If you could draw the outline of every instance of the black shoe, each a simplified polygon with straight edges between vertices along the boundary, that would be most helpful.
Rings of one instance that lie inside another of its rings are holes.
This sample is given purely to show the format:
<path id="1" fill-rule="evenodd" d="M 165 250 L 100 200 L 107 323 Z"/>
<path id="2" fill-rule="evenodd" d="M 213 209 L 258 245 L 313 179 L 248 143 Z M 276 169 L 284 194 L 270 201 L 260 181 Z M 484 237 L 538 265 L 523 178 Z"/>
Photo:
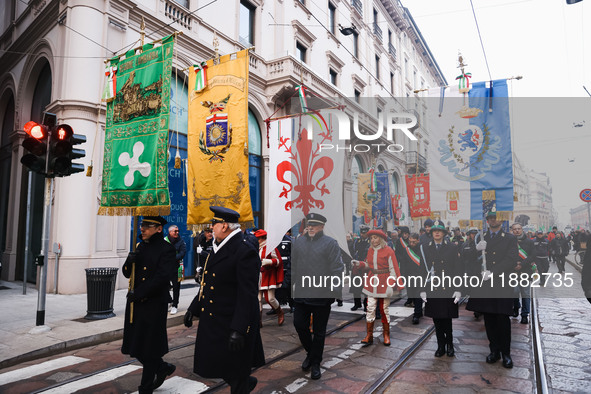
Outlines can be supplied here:
<path id="1" fill-rule="evenodd" d="M 301 366 L 302 370 L 306 372 L 310 370 L 311 366 L 311 362 L 309 356 L 306 356 L 306 357 Z"/>
<path id="2" fill-rule="evenodd" d="M 523 316 L 522 317 L 520 323 L 523 324 L 527 324 L 529 323 L 528 318 L 529 317 L 525 315 Z"/>
<path id="3" fill-rule="evenodd" d="M 342 307 L 343 305 L 343 301 L 338 299 L 337 300 L 337 306 Z"/>
<path id="4" fill-rule="evenodd" d="M 503 367 L 508 368 L 513 368 L 513 362 L 510 355 L 506 354 L 503 354 L 502 357 L 502 363 Z"/>
<path id="5" fill-rule="evenodd" d="M 413 316 L 412 320 L 412 324 L 419 324 L 419 319 L 421 319 L 417 316 Z"/>
<path id="6" fill-rule="evenodd" d="M 515 317 L 519 316 L 519 308 L 514 308 L 513 311 L 513 317 Z"/>
<path id="7" fill-rule="evenodd" d="M 163 383 L 167 376 L 169 376 L 173 374 L 176 369 L 176 366 L 172 364 L 164 362 L 159 369 L 156 375 L 156 377 L 153 386 L 154 389 L 159 388 Z"/>
<path id="8" fill-rule="evenodd" d="M 448 344 L 446 353 L 448 357 L 453 357 L 455 354 L 455 350 L 453 344 Z"/>
<path id="9" fill-rule="evenodd" d="M 482 314 L 478 312 L 474 312 L 474 319 L 478 321 L 481 315 Z"/>
<path id="10" fill-rule="evenodd" d="M 152 394 L 154 389 L 153 387 L 149 385 L 145 387 L 141 385 L 139 386 L 138 387 L 138 394 Z"/>
<path id="11" fill-rule="evenodd" d="M 252 392 L 255 388 L 257 386 L 258 380 L 256 377 L 250 376 L 249 377 L 249 391 Z"/>
<path id="12" fill-rule="evenodd" d="M 321 373 L 320 366 L 317 364 L 315 364 L 311 366 L 311 379 L 316 380 L 320 379 L 321 375 Z"/>
<path id="13" fill-rule="evenodd" d="M 446 353 L 445 346 L 439 346 L 434 355 L 436 357 L 441 357 Z"/>
<path id="14" fill-rule="evenodd" d="M 486 362 L 490 364 L 494 363 L 500 359 L 501 357 L 500 353 L 498 352 L 491 352 L 486 358 Z"/>
<path id="15" fill-rule="evenodd" d="M 354 311 L 358 310 L 361 306 L 355 305 L 349 310 Z"/>
<path id="16" fill-rule="evenodd" d="M 276 314 L 276 310 L 275 309 L 271 309 L 271 310 L 266 312 L 266 315 L 274 315 Z"/>

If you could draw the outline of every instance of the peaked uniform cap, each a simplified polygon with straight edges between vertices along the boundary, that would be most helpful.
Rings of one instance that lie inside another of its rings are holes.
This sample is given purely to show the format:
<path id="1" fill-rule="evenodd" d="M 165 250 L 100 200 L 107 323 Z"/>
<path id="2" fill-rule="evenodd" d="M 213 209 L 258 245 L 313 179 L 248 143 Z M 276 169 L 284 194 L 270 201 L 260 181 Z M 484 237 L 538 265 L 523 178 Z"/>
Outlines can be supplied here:
<path id="1" fill-rule="evenodd" d="M 443 222 L 439 220 L 438 220 L 433 223 L 433 224 L 430 231 L 432 232 L 436 230 L 440 230 L 446 233 L 447 233 L 447 230 Z"/>
<path id="2" fill-rule="evenodd" d="M 238 218 L 239 220 L 240 215 L 239 213 L 231 209 L 225 207 L 215 206 L 211 206 L 209 209 L 213 212 L 214 216 L 211 221 L 214 223 L 222 222 L 233 223 L 238 223 Z"/>
<path id="3" fill-rule="evenodd" d="M 157 225 L 163 226 L 167 224 L 168 222 L 163 217 L 159 216 L 144 216 L 142 219 L 142 223 L 156 224 Z"/>
<path id="4" fill-rule="evenodd" d="M 308 213 L 310 214 L 306 215 L 306 219 L 308 223 L 317 224 L 324 224 L 327 222 L 327 218 L 320 214 L 316 213 Z"/>

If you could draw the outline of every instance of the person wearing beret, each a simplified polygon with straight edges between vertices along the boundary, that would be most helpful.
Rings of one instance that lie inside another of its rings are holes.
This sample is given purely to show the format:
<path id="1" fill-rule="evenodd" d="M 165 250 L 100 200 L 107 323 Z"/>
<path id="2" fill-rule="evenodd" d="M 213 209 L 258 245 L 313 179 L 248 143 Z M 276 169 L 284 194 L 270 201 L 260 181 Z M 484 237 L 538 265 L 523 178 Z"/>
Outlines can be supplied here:
<path id="1" fill-rule="evenodd" d="M 354 241 L 352 254 L 353 260 L 364 260 L 370 247 L 370 243 L 368 234 L 369 227 L 365 225 L 360 225 L 360 237 Z M 358 266 L 353 265 L 351 269 L 352 284 L 351 284 L 349 292 L 353 294 L 354 300 L 354 305 L 351 309 L 353 312 L 362 307 L 361 297 L 363 286 L 357 286 L 353 283 L 358 283 L 363 274 Z M 367 299 L 364 300 L 364 311 L 366 311 L 366 305 Z"/>
<path id="2" fill-rule="evenodd" d="M 342 277 L 343 267 L 340 248 L 336 240 L 324 234 L 324 226 L 327 220 L 324 216 L 317 213 L 309 213 L 306 217 L 306 230 L 303 235 L 297 238 L 292 245 L 292 275 L 294 306 L 294 326 L 307 355 L 301 366 L 303 371 L 311 371 L 311 379 L 320 379 L 321 375 L 320 364 L 322 360 L 327 325 L 331 309 L 331 305 L 341 294 L 341 287 L 330 288 L 330 282 L 325 286 L 318 282 L 327 277 Z M 312 319 L 313 333 L 309 332 Z M 312 278 L 306 282 L 305 278 Z M 316 281 L 316 285 L 312 284 Z"/>
<path id="3" fill-rule="evenodd" d="M 270 251 L 267 250 L 267 231 L 260 229 L 254 233 L 259 243 L 259 256 L 261 260 L 261 277 L 258 296 L 260 308 L 261 322 L 262 327 L 262 309 L 263 299 L 268 303 L 278 316 L 278 325 L 284 324 L 284 314 L 278 301 L 275 296 L 276 289 L 280 288 L 284 279 L 284 271 L 281 256 L 277 248 Z"/>
<path id="4" fill-rule="evenodd" d="M 490 353 L 486 358 L 486 362 L 491 364 L 501 359 L 504 368 L 513 368 L 513 362 L 510 354 L 511 332 L 511 324 L 510 317 L 513 313 L 513 301 L 515 294 L 515 289 L 509 285 L 506 279 L 503 284 L 501 274 L 507 279 L 514 271 L 519 261 L 518 242 L 516 236 L 502 231 L 502 221 L 497 219 L 496 210 L 491 210 L 485 215 L 488 229 L 483 238 L 476 246 L 477 251 L 485 251 L 486 263 L 481 276 L 483 282 L 481 286 L 469 289 L 471 294 L 465 309 L 483 314 L 486 332 L 489 343 Z"/>
<path id="5" fill-rule="evenodd" d="M 420 241 L 421 245 L 429 244 L 428 243 L 432 240 L 430 230 L 434 223 L 432 219 L 428 218 L 429 219 L 426 219 L 423 225 L 425 230 L 425 233 L 421 234 L 420 237 Z"/>
<path id="6" fill-rule="evenodd" d="M 367 331 L 366 336 L 361 342 L 368 345 L 373 343 L 373 337 L 374 325 L 376 317 L 376 308 L 379 308 L 383 327 L 383 344 L 390 347 L 390 323 L 389 306 L 396 284 L 396 279 L 401 276 L 397 260 L 393 249 L 387 246 L 387 235 L 381 230 L 372 230 L 368 232 L 371 246 L 368 252 L 365 261 L 353 261 L 354 264 L 359 267 L 367 273 L 367 279 L 364 287 L 363 292 L 368 298 L 368 304 L 366 318 L 366 327 Z"/>
<path id="7" fill-rule="evenodd" d="M 420 296 L 425 304 L 425 316 L 432 317 L 435 327 L 437 342 L 437 349 L 434 357 L 442 357 L 445 353 L 449 357 L 453 357 L 455 353 L 453 341 L 452 318 L 458 318 L 458 303 L 461 298 L 461 290 L 447 282 L 436 280 L 445 277 L 463 276 L 463 267 L 459 260 L 457 247 L 446 238 L 447 231 L 443 221 L 435 220 L 430 230 L 432 239 L 427 245 L 422 245 L 426 266 L 430 272 L 431 282 L 427 283 Z"/>
<path id="8" fill-rule="evenodd" d="M 125 277 L 130 279 L 130 289 L 127 295 L 122 348 L 122 353 L 136 358 L 143 366 L 141 383 L 138 389 L 140 394 L 151 393 L 162 384 L 166 377 L 172 374 L 177 369 L 174 365 L 164 362 L 162 358 L 169 351 L 166 327 L 168 305 L 171 300 L 169 291 L 170 279 L 175 270 L 176 264 L 176 251 L 174 246 L 164 240 L 163 233 L 163 226 L 168 222 L 162 217 L 151 217 L 145 216 L 142 221 L 140 227 L 142 240 L 138 245 L 135 252 L 130 252 L 122 268 L 122 272 Z"/>
<path id="9" fill-rule="evenodd" d="M 194 372 L 205 378 L 221 378 L 230 385 L 231 393 L 248 393 L 253 390 L 257 383 L 256 378 L 250 376 L 251 368 L 265 365 L 264 356 L 259 327 L 260 320 L 258 294 L 259 277 L 261 262 L 256 251 L 244 241 L 238 221 L 240 216 L 236 211 L 223 207 L 213 206 L 209 208 L 213 212 L 212 227 L 214 238 L 213 250 L 204 265 L 200 289 L 189 307 L 184 319 L 184 325 L 191 328 L 194 315 L 199 318 L 199 322 L 194 353 Z"/>

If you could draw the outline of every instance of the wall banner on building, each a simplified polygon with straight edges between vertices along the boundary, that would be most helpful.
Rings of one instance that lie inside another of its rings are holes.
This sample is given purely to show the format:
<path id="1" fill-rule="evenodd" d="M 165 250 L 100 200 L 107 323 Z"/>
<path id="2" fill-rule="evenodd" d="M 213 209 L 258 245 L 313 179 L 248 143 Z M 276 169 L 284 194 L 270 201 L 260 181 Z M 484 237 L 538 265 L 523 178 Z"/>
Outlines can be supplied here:
<path id="1" fill-rule="evenodd" d="M 162 45 L 155 46 L 148 44 L 141 53 L 128 55 L 117 63 L 116 91 L 113 100 L 107 103 L 107 112 L 105 145 L 102 178 L 102 193 L 98 215 L 167 215 L 170 211 L 170 203 L 168 186 L 167 147 L 169 122 L 173 45 L 173 35 L 162 39 Z"/>
<path id="2" fill-rule="evenodd" d="M 220 57 L 219 63 L 212 60 L 207 61 L 207 70 L 205 87 L 194 91 L 196 75 L 194 68 L 189 71 L 189 86 L 192 90 L 189 95 L 188 144 L 188 202 L 187 225 L 198 231 L 209 224 L 212 216 L 209 206 L 223 206 L 240 212 L 240 223 L 246 228 L 254 225 L 250 196 L 249 181 L 248 146 L 248 49 L 234 54 Z"/>

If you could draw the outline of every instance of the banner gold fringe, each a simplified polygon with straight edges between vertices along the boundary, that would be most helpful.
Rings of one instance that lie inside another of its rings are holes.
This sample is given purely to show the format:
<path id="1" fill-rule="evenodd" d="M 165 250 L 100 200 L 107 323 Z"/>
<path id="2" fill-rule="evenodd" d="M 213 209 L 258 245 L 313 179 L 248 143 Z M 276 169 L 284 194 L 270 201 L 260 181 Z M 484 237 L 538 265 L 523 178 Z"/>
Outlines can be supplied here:
<path id="1" fill-rule="evenodd" d="M 170 206 L 143 206 L 141 207 L 99 207 L 97 215 L 112 216 L 166 216 L 170 214 Z"/>
<path id="2" fill-rule="evenodd" d="M 497 211 L 496 214 L 497 220 L 503 221 L 506 220 L 512 220 L 513 218 L 513 212 L 511 211 Z"/>
<path id="3" fill-rule="evenodd" d="M 470 227 L 475 227 L 479 229 L 480 230 L 482 230 L 483 224 L 482 220 L 470 220 L 469 223 L 470 223 Z"/>

